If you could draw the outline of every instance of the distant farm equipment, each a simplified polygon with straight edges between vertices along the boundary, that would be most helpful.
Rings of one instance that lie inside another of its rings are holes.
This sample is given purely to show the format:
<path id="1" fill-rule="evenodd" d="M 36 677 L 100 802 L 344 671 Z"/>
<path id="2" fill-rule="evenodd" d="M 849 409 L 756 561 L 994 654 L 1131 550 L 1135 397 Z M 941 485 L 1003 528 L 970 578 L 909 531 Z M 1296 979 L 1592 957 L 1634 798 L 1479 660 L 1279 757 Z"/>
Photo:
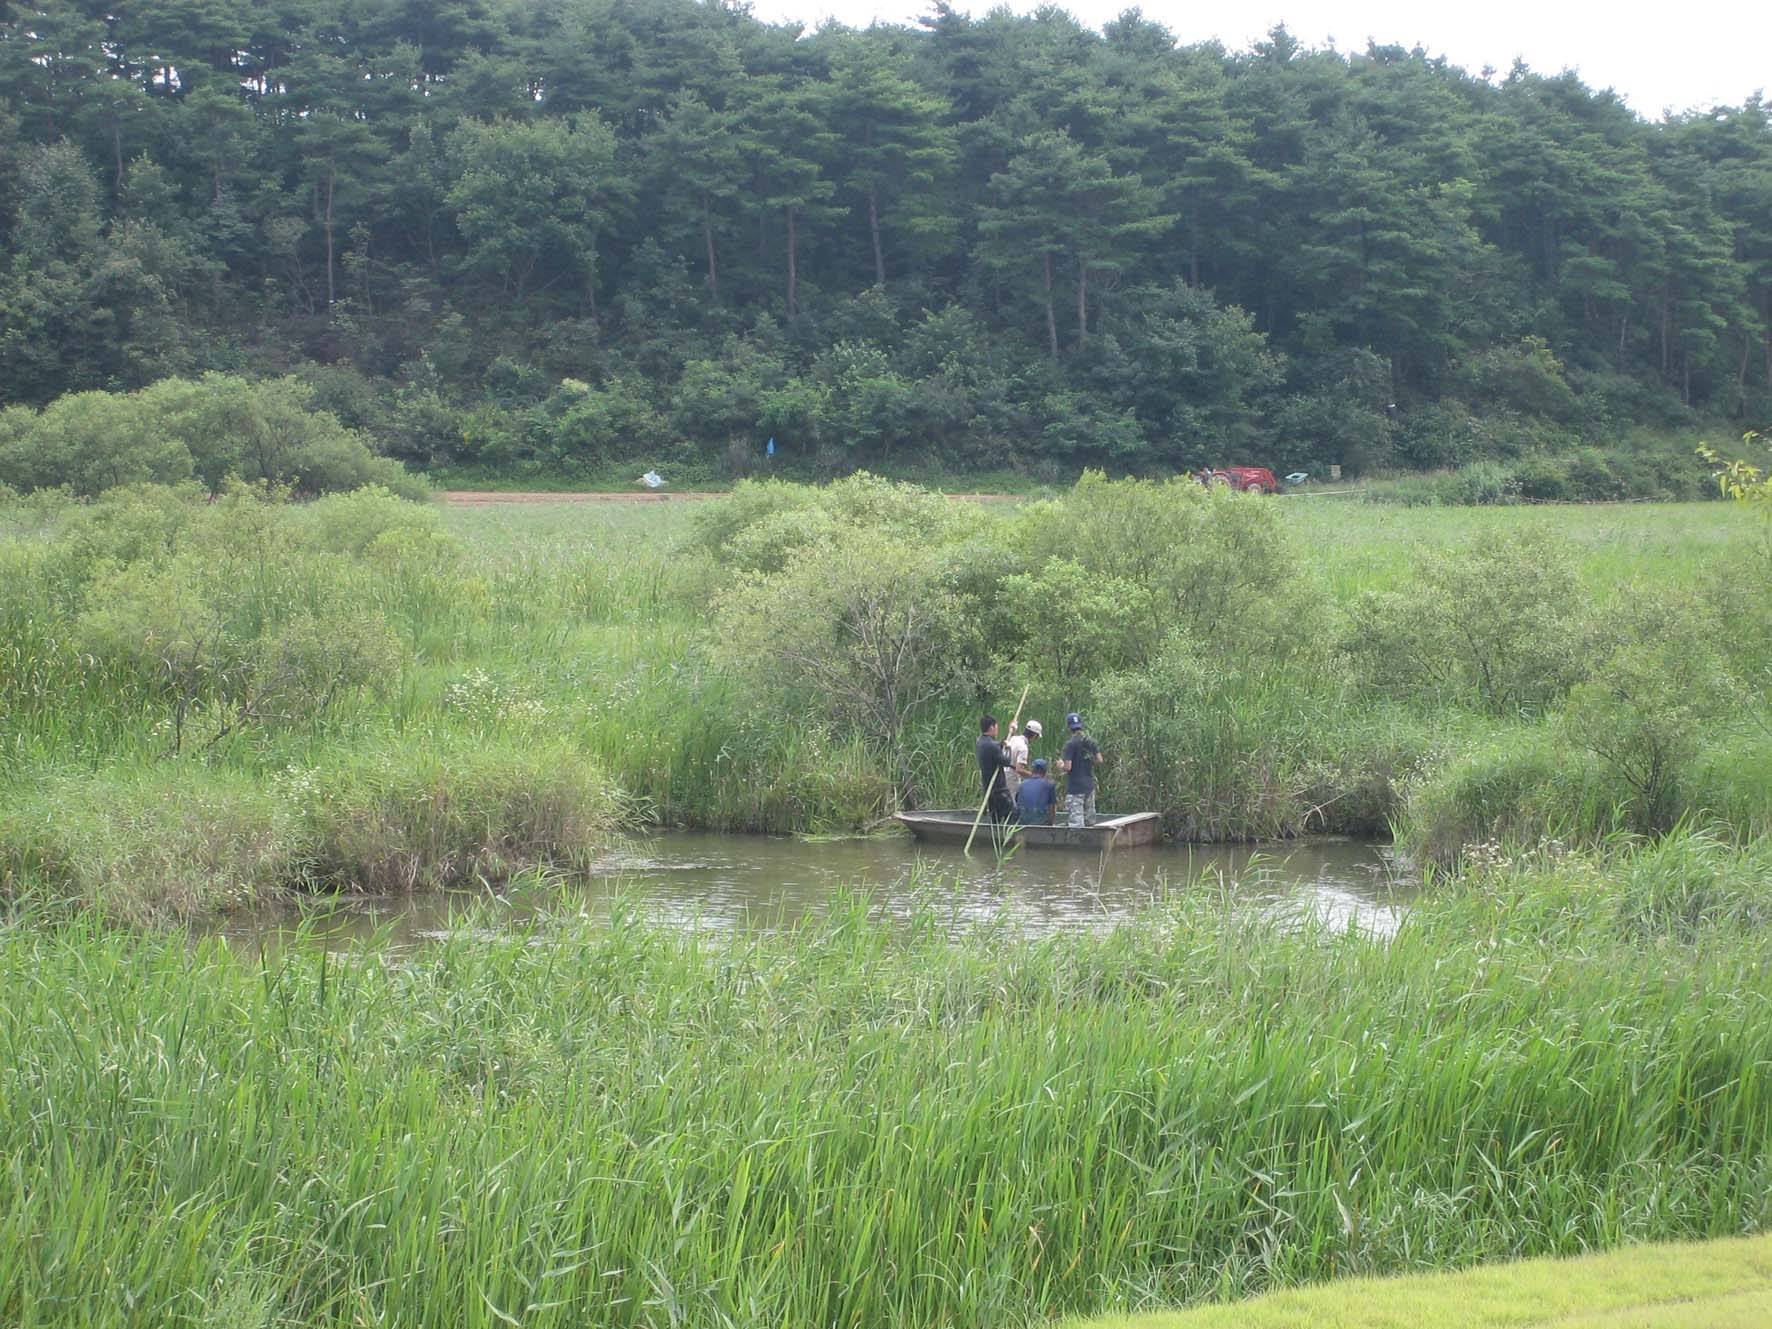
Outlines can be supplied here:
<path id="1" fill-rule="evenodd" d="M 1271 469 L 1263 467 L 1241 466 L 1231 466 L 1199 472 L 1197 476 L 1205 485 L 1221 484 L 1239 492 L 1278 493 L 1280 485 Z"/>

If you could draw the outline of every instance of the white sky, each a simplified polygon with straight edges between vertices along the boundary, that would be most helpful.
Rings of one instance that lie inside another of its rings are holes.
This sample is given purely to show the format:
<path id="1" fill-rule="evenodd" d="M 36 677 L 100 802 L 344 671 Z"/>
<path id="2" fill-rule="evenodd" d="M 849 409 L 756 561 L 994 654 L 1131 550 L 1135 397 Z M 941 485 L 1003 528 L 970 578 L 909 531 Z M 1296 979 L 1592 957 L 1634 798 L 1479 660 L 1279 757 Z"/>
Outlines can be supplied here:
<path id="1" fill-rule="evenodd" d="M 1552 74 L 1573 68 L 1590 87 L 1615 89 L 1636 112 L 1654 121 L 1664 112 L 1743 103 L 1754 91 L 1772 91 L 1772 0 L 1689 0 L 1682 4 L 1650 4 L 1642 0 L 1538 0 L 1466 0 L 1442 5 L 1406 0 L 1224 0 L 1212 6 L 1178 0 L 1148 0 L 1140 6 L 1146 18 L 1165 25 L 1184 45 L 1217 37 L 1232 52 L 1246 49 L 1280 21 L 1307 47 L 1331 45 L 1343 52 L 1363 50 L 1369 40 L 1423 49 L 1475 74 L 1490 65 L 1503 77 L 1519 56 L 1536 72 Z M 934 7 L 914 0 L 753 0 L 753 14 L 768 22 L 802 21 L 812 28 L 829 17 L 858 29 L 874 21 L 909 24 Z M 1130 6 L 1126 0 L 1074 0 L 1057 5 L 1096 29 Z M 954 0 L 954 8 L 980 17 L 994 7 L 990 0 Z M 1024 14 L 1037 7 L 1033 0 L 1010 0 L 1009 8 Z"/>

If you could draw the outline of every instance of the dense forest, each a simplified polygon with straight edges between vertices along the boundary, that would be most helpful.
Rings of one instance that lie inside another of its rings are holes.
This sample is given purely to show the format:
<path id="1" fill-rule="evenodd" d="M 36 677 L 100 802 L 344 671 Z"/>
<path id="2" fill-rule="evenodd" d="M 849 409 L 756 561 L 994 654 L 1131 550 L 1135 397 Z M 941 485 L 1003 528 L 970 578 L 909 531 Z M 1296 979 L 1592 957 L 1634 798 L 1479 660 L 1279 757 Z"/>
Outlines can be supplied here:
<path id="1" fill-rule="evenodd" d="M 1178 44 L 1134 9 L 1097 34 L 1057 9 L 969 17 L 939 2 L 916 28 L 773 27 L 720 0 L 38 0 L 0 4 L 0 400 L 17 406 L 207 372 L 302 379 L 310 399 L 406 462 L 488 472 L 572 475 L 636 457 L 711 475 L 755 468 L 771 436 L 788 471 L 832 474 L 853 468 L 1171 468 L 1249 459 L 1281 467 L 1433 467 L 1542 454 L 1699 419 L 1762 425 L 1772 408 L 1772 133 L 1764 100 L 1649 123 L 1572 75 L 1473 74 L 1401 47 L 1308 50 L 1281 28 L 1247 52 Z"/>

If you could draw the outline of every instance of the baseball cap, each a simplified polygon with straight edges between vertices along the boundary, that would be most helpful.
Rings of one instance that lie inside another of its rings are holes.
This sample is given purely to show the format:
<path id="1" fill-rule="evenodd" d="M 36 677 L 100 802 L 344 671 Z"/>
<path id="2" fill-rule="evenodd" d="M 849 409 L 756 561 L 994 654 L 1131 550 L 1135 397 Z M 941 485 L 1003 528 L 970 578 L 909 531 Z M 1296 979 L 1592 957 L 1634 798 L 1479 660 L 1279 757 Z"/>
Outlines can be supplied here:
<path id="1" fill-rule="evenodd" d="M 1032 763 L 1031 769 L 1037 773 L 1044 773 L 1048 767 L 1047 759 L 1039 758 Z"/>
<path id="2" fill-rule="evenodd" d="M 1037 719 L 1030 719 L 1027 723 L 1026 727 L 1026 732 L 1037 737 L 1043 736 L 1043 727 Z"/>
<path id="3" fill-rule="evenodd" d="M 1082 718 L 1079 713 L 1069 713 L 1066 718 L 1068 728 L 1072 730 L 1079 730 L 1083 728 L 1083 723 Z"/>

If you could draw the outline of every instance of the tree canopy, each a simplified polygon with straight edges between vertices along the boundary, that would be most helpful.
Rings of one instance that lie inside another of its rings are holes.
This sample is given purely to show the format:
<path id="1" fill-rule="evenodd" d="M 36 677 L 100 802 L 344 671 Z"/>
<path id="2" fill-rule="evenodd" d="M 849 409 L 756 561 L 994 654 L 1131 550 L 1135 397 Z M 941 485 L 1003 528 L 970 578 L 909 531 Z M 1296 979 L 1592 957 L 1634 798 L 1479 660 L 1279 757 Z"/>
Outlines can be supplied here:
<path id="1" fill-rule="evenodd" d="M 969 17 L 939 0 L 914 29 L 770 26 L 729 0 L 363 1 L 8 0 L 0 4 L 0 404 L 41 405 L 70 392 L 138 388 L 172 374 L 302 375 L 340 419 L 416 463 L 571 469 L 638 455 L 745 469 L 774 435 L 785 459 L 829 473 L 921 455 L 956 465 L 1426 465 L 1468 459 L 1469 420 L 1485 420 L 1481 450 L 1503 457 L 1699 414 L 1761 427 L 1772 412 L 1772 129 L 1763 97 L 1650 122 L 1569 74 L 1480 77 L 1401 46 L 1311 50 L 1280 28 L 1248 52 L 1184 45 L 1135 10 L 1096 33 L 1058 9 Z"/>

